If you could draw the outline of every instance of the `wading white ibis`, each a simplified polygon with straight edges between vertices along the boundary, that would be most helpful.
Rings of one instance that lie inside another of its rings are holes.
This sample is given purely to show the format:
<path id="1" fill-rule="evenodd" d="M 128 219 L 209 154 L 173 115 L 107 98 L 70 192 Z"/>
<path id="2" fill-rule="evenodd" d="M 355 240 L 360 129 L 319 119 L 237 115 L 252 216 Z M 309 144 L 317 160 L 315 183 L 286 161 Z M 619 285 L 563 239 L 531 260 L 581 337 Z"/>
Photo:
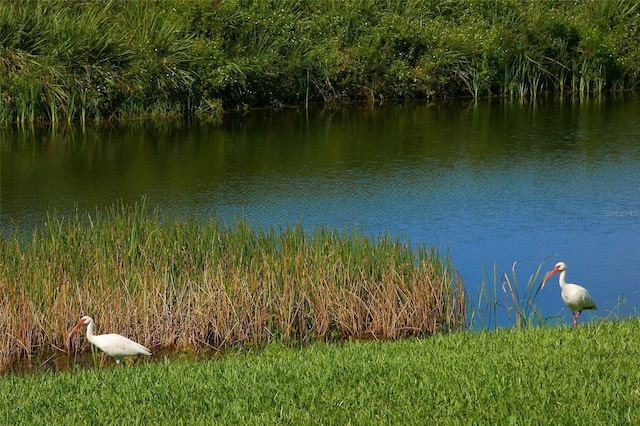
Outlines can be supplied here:
<path id="1" fill-rule="evenodd" d="M 548 279 L 559 271 L 560 273 L 559 280 L 559 284 L 561 288 L 561 295 L 563 300 L 567 307 L 571 310 L 573 319 L 573 327 L 577 327 L 577 320 L 583 310 L 597 310 L 595 303 L 587 290 L 583 287 L 576 284 L 566 283 L 565 279 L 566 275 L 566 264 L 563 262 L 558 262 L 553 269 L 546 274 L 541 286 L 541 289 L 543 289 Z"/>
<path id="2" fill-rule="evenodd" d="M 88 316 L 83 316 L 68 335 L 68 339 L 76 331 L 87 324 L 87 330 L 86 335 L 89 342 L 108 355 L 114 358 L 118 365 L 124 356 L 145 355 L 150 356 L 152 353 L 148 348 L 121 335 L 113 333 L 109 334 L 97 335 L 93 335 L 95 323 L 93 319 Z"/>

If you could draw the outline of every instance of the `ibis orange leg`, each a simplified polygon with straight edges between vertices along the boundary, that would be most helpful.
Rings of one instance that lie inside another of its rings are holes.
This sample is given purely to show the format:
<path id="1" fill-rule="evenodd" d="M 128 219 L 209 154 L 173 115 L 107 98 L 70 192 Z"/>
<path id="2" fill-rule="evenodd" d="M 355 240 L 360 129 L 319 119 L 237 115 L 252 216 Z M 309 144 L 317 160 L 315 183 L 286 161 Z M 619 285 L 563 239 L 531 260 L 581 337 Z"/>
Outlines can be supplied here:
<path id="1" fill-rule="evenodd" d="M 573 313 L 573 326 L 574 328 L 577 327 L 577 322 L 578 318 L 581 314 L 582 311 L 578 311 L 578 312 Z"/>

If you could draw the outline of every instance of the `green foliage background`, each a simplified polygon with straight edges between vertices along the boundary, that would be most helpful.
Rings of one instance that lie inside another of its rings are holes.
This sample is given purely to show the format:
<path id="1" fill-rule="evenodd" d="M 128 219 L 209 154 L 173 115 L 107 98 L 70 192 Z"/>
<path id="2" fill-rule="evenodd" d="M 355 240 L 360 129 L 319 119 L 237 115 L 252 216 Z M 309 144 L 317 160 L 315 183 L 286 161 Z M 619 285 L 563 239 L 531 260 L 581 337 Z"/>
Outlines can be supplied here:
<path id="1" fill-rule="evenodd" d="M 171 115 L 189 113 L 216 114 L 225 109 L 313 102 L 501 95 L 529 99 L 545 91 L 599 92 L 635 89 L 640 82 L 640 2 L 633 0 L 586 1 L 524 0 L 256 0 L 80 1 L 45 0 L 0 3 L 0 121 L 48 121 Z"/>

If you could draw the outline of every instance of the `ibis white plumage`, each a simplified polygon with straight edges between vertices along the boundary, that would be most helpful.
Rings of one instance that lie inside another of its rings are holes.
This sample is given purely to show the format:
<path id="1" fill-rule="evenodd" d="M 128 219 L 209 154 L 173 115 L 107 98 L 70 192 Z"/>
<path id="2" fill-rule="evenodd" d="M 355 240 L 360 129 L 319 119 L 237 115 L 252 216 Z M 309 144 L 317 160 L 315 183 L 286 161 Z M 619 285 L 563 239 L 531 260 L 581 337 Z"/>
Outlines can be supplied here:
<path id="1" fill-rule="evenodd" d="M 570 283 L 566 283 L 566 264 L 563 262 L 558 262 L 553 269 L 546 274 L 541 286 L 541 289 L 543 289 L 548 279 L 559 271 L 560 273 L 559 280 L 559 284 L 561 288 L 561 295 L 563 300 L 567 307 L 571 310 L 573 319 L 573 327 L 576 327 L 578 318 L 583 310 L 597 310 L 596 305 L 588 291 L 583 287 L 579 285 Z"/>
<path id="2" fill-rule="evenodd" d="M 127 356 L 144 355 L 150 356 L 152 353 L 148 348 L 121 335 L 113 333 L 100 335 L 94 335 L 94 328 L 95 324 L 93 319 L 88 316 L 83 316 L 68 335 L 69 339 L 72 334 L 83 326 L 87 325 L 87 329 L 86 336 L 89 342 L 108 355 L 114 358 L 118 365 L 122 359 Z"/>

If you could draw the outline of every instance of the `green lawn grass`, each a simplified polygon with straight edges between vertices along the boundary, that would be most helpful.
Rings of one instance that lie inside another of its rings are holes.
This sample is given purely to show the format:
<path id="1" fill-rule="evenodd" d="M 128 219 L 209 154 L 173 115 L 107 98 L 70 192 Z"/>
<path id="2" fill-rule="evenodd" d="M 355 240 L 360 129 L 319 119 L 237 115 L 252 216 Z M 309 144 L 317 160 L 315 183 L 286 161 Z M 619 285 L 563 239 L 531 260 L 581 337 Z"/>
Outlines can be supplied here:
<path id="1" fill-rule="evenodd" d="M 391 342 L 354 341 L 335 345 L 315 344 L 298 350 L 274 344 L 259 352 L 247 352 L 204 362 L 143 362 L 123 368 L 113 366 L 88 370 L 0 378 L 0 421 L 4 424 L 421 424 L 640 424 L 640 319 L 584 323 L 576 329 L 565 327 L 543 327 L 520 330 L 504 329 L 493 332 L 464 332 Z"/>

